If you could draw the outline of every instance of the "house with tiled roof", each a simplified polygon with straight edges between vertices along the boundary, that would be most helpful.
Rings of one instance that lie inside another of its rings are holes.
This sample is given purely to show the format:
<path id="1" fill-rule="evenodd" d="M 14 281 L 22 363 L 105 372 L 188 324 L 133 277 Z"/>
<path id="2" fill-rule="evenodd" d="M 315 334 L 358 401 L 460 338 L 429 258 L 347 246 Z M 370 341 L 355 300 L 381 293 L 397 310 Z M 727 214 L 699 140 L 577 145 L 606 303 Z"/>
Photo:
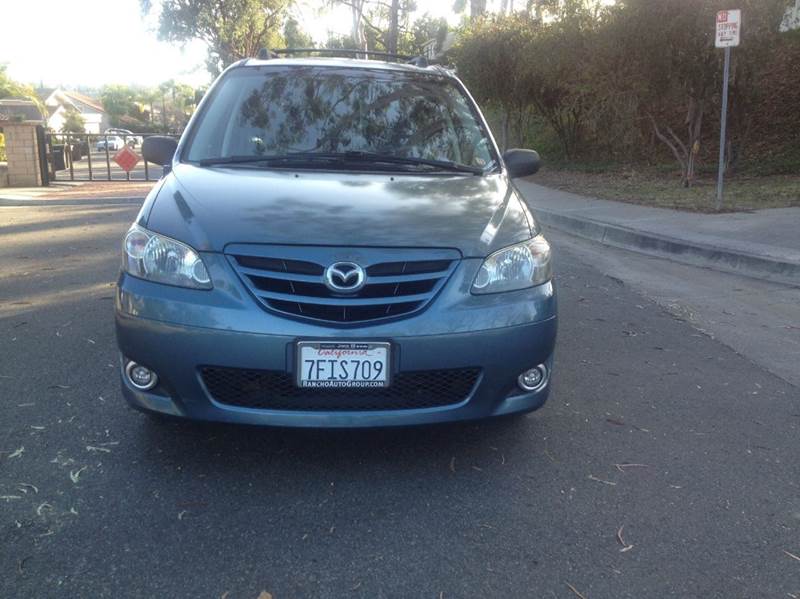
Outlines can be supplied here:
<path id="1" fill-rule="evenodd" d="M 78 92 L 70 91 L 59 88 L 50 93 L 44 102 L 48 112 L 47 126 L 54 131 L 60 131 L 64 123 L 66 112 L 71 109 L 77 110 L 84 119 L 86 133 L 100 134 L 110 127 L 110 117 L 99 101 Z"/>
<path id="2" fill-rule="evenodd" d="M 0 99 L 0 128 L 3 121 L 35 121 L 42 122 L 45 121 L 40 108 L 35 101 L 25 99 L 17 99 L 9 98 L 7 99 Z"/>

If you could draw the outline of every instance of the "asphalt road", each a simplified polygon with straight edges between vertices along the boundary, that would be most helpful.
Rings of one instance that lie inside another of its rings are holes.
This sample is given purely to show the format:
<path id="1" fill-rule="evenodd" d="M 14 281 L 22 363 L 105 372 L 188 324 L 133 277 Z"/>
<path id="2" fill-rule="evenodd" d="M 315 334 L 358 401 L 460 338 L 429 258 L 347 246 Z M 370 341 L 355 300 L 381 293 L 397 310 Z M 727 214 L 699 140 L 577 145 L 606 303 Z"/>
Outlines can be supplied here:
<path id="1" fill-rule="evenodd" d="M 364 432 L 311 432 L 196 425 L 159 425 L 125 407 L 118 391 L 111 302 L 120 239 L 137 205 L 0 208 L 0 597 L 103 597 L 442 598 L 800 597 L 800 466 L 798 462 L 800 390 L 692 325 L 677 310 L 665 308 L 626 283 L 602 273 L 587 249 L 556 241 L 561 316 L 554 392 L 543 410 L 522 419 L 444 427 Z M 687 278 L 704 273 L 684 266 Z"/>

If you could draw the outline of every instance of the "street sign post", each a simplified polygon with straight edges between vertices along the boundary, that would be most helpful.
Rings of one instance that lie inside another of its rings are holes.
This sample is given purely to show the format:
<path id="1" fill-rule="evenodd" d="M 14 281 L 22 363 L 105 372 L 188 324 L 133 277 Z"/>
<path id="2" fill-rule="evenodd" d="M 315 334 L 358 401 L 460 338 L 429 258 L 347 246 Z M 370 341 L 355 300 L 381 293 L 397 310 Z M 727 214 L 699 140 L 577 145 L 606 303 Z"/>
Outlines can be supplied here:
<path id="1" fill-rule="evenodd" d="M 716 32 L 715 47 L 724 49 L 724 65 L 720 136 L 719 160 L 716 205 L 717 211 L 721 208 L 723 197 L 723 189 L 726 131 L 731 47 L 739 46 L 741 30 L 741 10 L 719 10 L 716 19 Z"/>

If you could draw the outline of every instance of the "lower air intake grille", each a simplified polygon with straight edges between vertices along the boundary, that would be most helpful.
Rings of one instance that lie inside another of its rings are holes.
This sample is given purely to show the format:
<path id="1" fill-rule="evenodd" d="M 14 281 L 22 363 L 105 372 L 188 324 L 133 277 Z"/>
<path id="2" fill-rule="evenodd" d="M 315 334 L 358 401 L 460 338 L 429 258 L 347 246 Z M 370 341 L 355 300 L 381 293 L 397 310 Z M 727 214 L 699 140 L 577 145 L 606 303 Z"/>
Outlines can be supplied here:
<path id="1" fill-rule="evenodd" d="M 437 407 L 460 403 L 468 397 L 480 375 L 480 368 L 469 368 L 407 372 L 402 372 L 395 375 L 389 387 L 376 389 L 306 389 L 295 386 L 292 375 L 278 371 L 258 370 L 215 367 L 202 367 L 201 372 L 203 380 L 213 399 L 219 403 L 233 406 L 271 410 L 310 411 L 367 411 L 415 409 Z"/>

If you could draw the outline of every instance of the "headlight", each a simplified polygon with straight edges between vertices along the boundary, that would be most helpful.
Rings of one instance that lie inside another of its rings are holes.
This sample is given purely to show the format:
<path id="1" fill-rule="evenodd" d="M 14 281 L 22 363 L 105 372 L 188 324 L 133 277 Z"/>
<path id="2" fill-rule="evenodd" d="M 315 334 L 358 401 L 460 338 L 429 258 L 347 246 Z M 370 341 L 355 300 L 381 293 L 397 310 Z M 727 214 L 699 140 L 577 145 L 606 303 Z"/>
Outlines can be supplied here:
<path id="1" fill-rule="evenodd" d="M 156 282 L 183 287 L 202 289 L 211 289 L 212 285 L 206 268 L 201 258 L 191 247 L 170 238 L 152 232 L 134 224 L 126 235 L 123 245 L 123 270 L 133 276 Z"/>
<path id="2" fill-rule="evenodd" d="M 472 294 L 481 294 L 496 293 L 517 290 L 531 287 L 545 283 L 552 278 L 551 253 L 549 244 L 541 234 L 527 241 L 499 250 L 488 257 L 481 266 L 473 283 Z"/>

